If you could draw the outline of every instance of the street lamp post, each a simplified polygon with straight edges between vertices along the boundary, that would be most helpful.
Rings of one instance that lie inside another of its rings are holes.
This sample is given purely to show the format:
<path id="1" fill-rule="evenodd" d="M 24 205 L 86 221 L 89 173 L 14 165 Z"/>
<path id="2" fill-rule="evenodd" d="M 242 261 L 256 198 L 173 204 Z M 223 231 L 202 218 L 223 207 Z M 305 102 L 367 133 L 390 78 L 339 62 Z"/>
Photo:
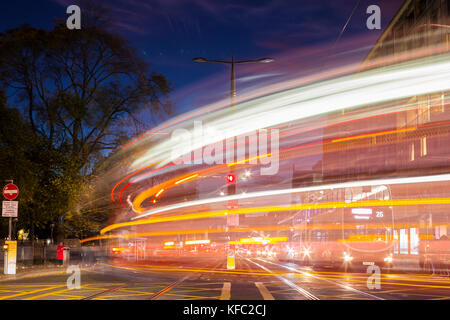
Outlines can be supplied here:
<path id="1" fill-rule="evenodd" d="M 230 97 L 230 105 L 231 111 L 234 111 L 234 107 L 236 94 L 235 64 L 256 63 L 269 63 L 275 60 L 272 58 L 263 58 L 251 60 L 235 60 L 234 55 L 232 55 L 231 61 L 223 60 L 213 60 L 200 57 L 192 59 L 195 62 L 200 62 L 219 63 L 231 65 L 231 74 Z M 227 195 L 236 195 L 236 190 L 237 178 L 232 182 L 227 182 Z M 229 174 L 233 176 L 234 168 L 235 167 L 231 166 L 229 168 Z M 233 262 L 231 267 L 227 262 L 227 268 L 234 269 L 234 253 L 233 256 Z M 226 230 L 228 234 L 228 227 L 230 224 L 230 219 L 227 215 L 227 225 Z M 228 208 L 233 208 L 233 204 L 231 200 L 228 203 Z M 230 256 L 230 251 L 228 246 L 228 253 Z M 227 240 L 231 240 L 229 235 Z M 233 136 L 234 143 L 236 142 Z"/>
<path id="2" fill-rule="evenodd" d="M 232 55 L 232 57 L 231 61 L 223 60 L 213 60 L 200 57 L 192 59 L 195 63 L 196 62 L 221 63 L 231 65 L 231 75 L 230 98 L 230 107 L 234 107 L 234 99 L 236 95 L 236 88 L 235 69 L 235 65 L 237 64 L 254 63 L 269 63 L 275 60 L 272 58 L 263 58 L 251 60 L 236 60 L 234 59 L 234 55 Z"/>

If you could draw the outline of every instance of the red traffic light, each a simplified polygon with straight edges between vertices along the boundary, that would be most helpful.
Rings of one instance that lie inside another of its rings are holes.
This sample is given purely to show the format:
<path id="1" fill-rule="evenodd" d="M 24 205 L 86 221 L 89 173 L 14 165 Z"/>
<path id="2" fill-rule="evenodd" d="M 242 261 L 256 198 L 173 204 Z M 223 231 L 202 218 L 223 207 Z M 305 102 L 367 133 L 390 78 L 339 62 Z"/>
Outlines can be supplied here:
<path id="1" fill-rule="evenodd" d="M 232 183 L 235 182 L 235 176 L 232 174 L 228 174 L 227 177 L 227 181 L 228 183 Z"/>

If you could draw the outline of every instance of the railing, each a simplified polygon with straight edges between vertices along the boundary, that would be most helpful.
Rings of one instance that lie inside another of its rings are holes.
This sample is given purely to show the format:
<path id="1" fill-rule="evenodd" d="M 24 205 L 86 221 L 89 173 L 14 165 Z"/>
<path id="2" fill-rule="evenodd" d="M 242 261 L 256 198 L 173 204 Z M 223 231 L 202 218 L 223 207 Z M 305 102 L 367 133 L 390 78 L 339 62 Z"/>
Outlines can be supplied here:
<path id="1" fill-rule="evenodd" d="M 16 263 L 18 267 L 36 265 L 52 265 L 57 264 L 57 244 L 49 244 L 45 241 L 35 241 L 34 245 L 29 241 L 19 241 L 17 243 L 17 248 Z M 91 264 L 96 262 L 105 258 L 104 250 L 98 247 L 65 247 L 69 249 L 69 264 Z M 4 255 L 2 251 L 0 255 L 0 262 L 3 264 Z M 4 241 L 1 241 L 1 245 L 3 246 Z"/>

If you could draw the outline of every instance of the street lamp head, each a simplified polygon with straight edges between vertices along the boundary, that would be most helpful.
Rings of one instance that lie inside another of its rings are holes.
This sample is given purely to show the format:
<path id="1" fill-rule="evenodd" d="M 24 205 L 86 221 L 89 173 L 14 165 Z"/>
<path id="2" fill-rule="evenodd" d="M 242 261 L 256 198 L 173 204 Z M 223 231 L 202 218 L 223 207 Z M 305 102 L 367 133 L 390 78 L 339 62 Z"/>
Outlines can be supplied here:
<path id="1" fill-rule="evenodd" d="M 197 62 L 207 62 L 207 61 L 206 59 L 201 57 L 196 57 L 198 58 L 193 58 L 192 61 Z"/>
<path id="2" fill-rule="evenodd" d="M 258 62 L 267 63 L 273 62 L 274 60 L 273 58 L 269 58 L 268 57 L 264 58 L 258 59 Z"/>

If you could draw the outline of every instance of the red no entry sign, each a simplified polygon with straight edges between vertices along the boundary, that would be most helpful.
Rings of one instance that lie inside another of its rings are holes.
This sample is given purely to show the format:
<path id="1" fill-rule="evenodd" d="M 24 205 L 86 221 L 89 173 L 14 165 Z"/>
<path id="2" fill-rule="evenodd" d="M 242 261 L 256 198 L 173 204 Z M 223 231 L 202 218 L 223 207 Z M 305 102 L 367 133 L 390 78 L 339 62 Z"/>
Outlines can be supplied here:
<path id="1" fill-rule="evenodd" d="M 18 187 L 14 184 L 7 184 L 3 189 L 3 195 L 6 199 L 11 200 L 13 200 L 18 197 L 19 191 Z"/>

